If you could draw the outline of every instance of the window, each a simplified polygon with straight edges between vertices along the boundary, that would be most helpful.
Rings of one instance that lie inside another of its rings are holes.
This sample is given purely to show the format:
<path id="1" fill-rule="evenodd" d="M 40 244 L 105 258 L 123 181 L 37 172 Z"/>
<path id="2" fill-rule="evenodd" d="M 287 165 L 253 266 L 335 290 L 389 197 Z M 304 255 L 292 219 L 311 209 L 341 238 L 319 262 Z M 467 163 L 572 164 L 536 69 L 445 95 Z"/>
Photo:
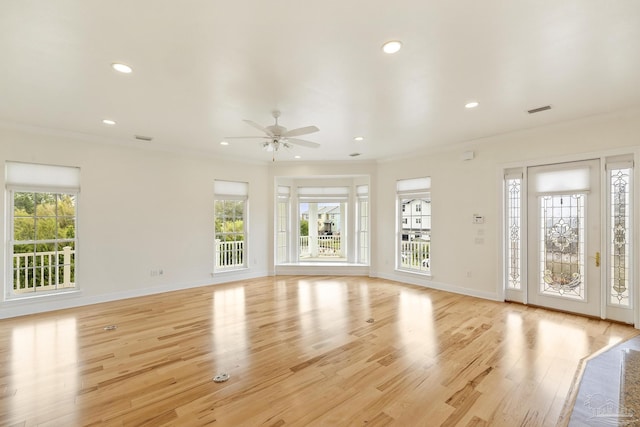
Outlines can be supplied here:
<path id="1" fill-rule="evenodd" d="M 430 177 L 402 180 L 397 181 L 397 199 L 399 216 L 398 223 L 397 267 L 402 270 L 415 272 L 426 273 L 431 271 L 430 249 L 431 237 L 431 214 Z"/>
<path id="2" fill-rule="evenodd" d="M 276 263 L 283 263 L 288 262 L 288 252 L 289 221 L 290 199 L 290 187 L 286 186 L 277 186 L 277 195 L 276 232 Z"/>
<path id="3" fill-rule="evenodd" d="M 360 185 L 356 187 L 357 201 L 357 219 L 358 217 L 357 228 L 358 249 L 357 258 L 358 262 L 364 264 L 368 264 L 369 260 L 369 210 L 368 189 L 368 185 Z"/>
<path id="4" fill-rule="evenodd" d="M 508 172 L 505 176 L 505 223 L 506 271 L 505 270 L 507 289 L 521 290 L 522 268 L 522 257 L 521 253 L 522 237 L 521 226 L 522 172 L 520 170 Z"/>
<path id="5" fill-rule="evenodd" d="M 238 182 L 215 180 L 215 187 L 215 263 L 214 270 L 223 270 L 243 268 L 247 266 L 246 262 L 247 256 L 247 239 L 246 218 L 248 190 L 248 183 Z"/>
<path id="6" fill-rule="evenodd" d="M 347 205 L 350 188 L 345 186 L 327 187 L 302 187 L 297 187 L 299 220 L 298 260 L 309 262 L 322 261 L 346 261 L 347 246 L 346 233 Z"/>
<path id="7" fill-rule="evenodd" d="M 301 264 L 314 264 L 321 265 L 330 262 L 368 265 L 370 258 L 370 213 L 368 177 L 363 176 L 345 177 L 319 177 L 312 178 L 306 177 L 281 177 L 276 179 L 274 190 L 275 195 L 274 224 L 274 258 L 276 265 Z"/>
<path id="8" fill-rule="evenodd" d="M 52 294 L 76 289 L 77 205 L 79 189 L 79 168 L 11 162 L 6 162 L 6 175 L 8 214 L 8 261 L 6 295 L 9 300 L 32 296 L 36 294 Z"/>
<path id="9" fill-rule="evenodd" d="M 609 202 L 607 220 L 608 224 L 607 233 L 609 248 L 609 266 L 607 274 L 609 301 L 610 305 L 622 308 L 631 308 L 631 298 L 632 248 L 633 236 L 631 227 L 632 221 L 632 186 L 633 160 L 607 162 L 607 172 Z"/>

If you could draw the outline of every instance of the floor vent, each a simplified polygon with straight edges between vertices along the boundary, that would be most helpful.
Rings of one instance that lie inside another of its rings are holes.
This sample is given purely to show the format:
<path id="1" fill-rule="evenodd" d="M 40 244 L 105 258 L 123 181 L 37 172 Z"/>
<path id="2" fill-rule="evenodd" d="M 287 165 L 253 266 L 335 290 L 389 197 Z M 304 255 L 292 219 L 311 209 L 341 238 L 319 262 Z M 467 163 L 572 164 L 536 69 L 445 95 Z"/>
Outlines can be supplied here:
<path id="1" fill-rule="evenodd" d="M 229 377 L 230 377 L 229 374 L 225 373 L 218 373 L 213 379 L 214 382 L 219 383 L 225 382 L 228 381 Z"/>

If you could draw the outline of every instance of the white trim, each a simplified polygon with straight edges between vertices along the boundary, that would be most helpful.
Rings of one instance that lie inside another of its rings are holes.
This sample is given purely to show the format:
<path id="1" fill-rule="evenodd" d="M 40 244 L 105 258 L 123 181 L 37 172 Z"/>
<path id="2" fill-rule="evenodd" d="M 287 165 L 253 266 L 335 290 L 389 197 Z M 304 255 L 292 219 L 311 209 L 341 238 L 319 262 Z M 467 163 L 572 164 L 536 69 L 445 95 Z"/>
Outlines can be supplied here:
<path id="1" fill-rule="evenodd" d="M 0 307 L 0 319 L 2 319 L 72 308 L 102 303 L 146 296 L 193 288 L 211 286 L 243 280 L 253 279 L 267 276 L 267 272 L 262 270 L 253 272 L 244 270 L 243 274 L 225 275 L 224 281 L 220 279 L 204 280 L 191 282 L 168 284 L 146 288 L 124 291 L 89 297 L 83 296 L 81 292 L 69 292 L 64 294 L 56 295 L 56 298 L 46 298 L 46 301 L 42 300 L 35 301 L 34 299 L 14 301 L 10 304 L 3 303 Z"/>
<path id="2" fill-rule="evenodd" d="M 280 264 L 275 266 L 275 275 L 288 275 L 329 276 L 368 276 L 370 273 L 369 265 L 348 263 L 326 262 L 314 262 L 305 263 L 305 262 L 285 264 Z"/>
<path id="3" fill-rule="evenodd" d="M 628 165 L 630 161 L 634 166 L 640 156 L 640 146 L 630 146 L 607 150 L 603 150 L 592 152 L 570 154 L 556 157 L 552 159 L 547 158 L 541 159 L 530 159 L 521 161 L 504 163 L 498 166 L 498 180 L 502 194 L 505 175 L 520 167 L 523 171 L 523 188 L 528 188 L 527 168 L 535 166 L 554 165 L 569 162 L 575 162 L 598 159 L 602 169 L 608 168 L 608 165 L 618 166 L 618 163 Z M 499 257 L 497 264 L 501 272 L 502 281 L 498 285 L 498 295 L 505 292 L 505 283 L 504 276 L 505 266 L 504 261 L 505 241 L 504 194 L 498 201 L 501 207 L 501 235 L 496 251 Z M 631 270 L 632 277 L 637 278 L 640 271 L 640 263 L 637 258 L 637 249 L 640 242 L 640 235 L 636 229 L 640 227 L 640 209 L 632 209 L 633 225 L 633 242 L 634 254 L 632 254 L 633 264 Z M 631 293 L 633 312 L 634 326 L 640 330 L 640 284 L 633 279 Z M 632 180 L 634 207 L 640 198 L 640 174 L 634 171 Z M 528 304 L 527 283 L 523 281 L 522 285 L 523 293 L 523 304 Z M 523 245 L 522 259 L 528 259 L 527 245 Z M 522 276 L 528 278 L 527 263 L 523 263 Z M 523 212 L 528 212 L 528 202 L 525 196 L 522 207 Z M 522 227 L 525 234 L 528 229 L 525 214 Z M 608 244 L 607 239 L 602 239 L 602 246 Z M 527 240 L 529 236 L 523 235 L 523 241 Z M 601 174 L 601 180 L 604 179 L 605 174 Z M 606 225 L 601 228 L 606 232 Z M 602 303 L 605 303 L 606 298 L 602 298 Z"/>
<path id="4" fill-rule="evenodd" d="M 419 277 L 414 277 L 414 274 L 389 274 L 383 273 L 370 276 L 399 282 L 447 292 L 494 301 L 502 301 L 499 296 L 495 293 L 476 290 L 455 285 L 429 280 L 425 280 L 425 275 L 419 275 Z"/>

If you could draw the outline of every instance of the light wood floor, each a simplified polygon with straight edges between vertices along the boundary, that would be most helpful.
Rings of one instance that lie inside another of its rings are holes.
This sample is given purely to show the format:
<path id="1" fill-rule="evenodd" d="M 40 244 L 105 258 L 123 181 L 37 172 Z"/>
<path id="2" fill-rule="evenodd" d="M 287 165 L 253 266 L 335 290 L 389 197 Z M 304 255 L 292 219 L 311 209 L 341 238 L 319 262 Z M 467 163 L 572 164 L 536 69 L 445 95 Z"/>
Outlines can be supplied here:
<path id="1" fill-rule="evenodd" d="M 562 407 L 575 388 L 574 376 L 585 356 L 638 334 L 632 327 L 513 304 L 486 301 L 383 280 L 358 277 L 279 276 L 201 288 L 0 321 L 0 426 L 150 425 L 219 426 L 395 425 L 400 426 L 554 426 L 566 422 L 568 411 Z M 223 371 L 231 376 L 226 383 L 214 383 L 212 378 Z M 103 330 L 107 325 L 117 325 L 114 331 Z"/>

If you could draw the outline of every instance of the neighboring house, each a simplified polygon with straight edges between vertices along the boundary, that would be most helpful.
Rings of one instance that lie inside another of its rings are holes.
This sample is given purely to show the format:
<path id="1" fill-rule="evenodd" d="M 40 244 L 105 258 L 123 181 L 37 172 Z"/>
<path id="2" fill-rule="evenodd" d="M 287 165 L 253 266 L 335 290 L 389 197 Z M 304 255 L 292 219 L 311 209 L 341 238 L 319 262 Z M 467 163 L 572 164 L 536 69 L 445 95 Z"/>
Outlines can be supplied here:
<path id="1" fill-rule="evenodd" d="M 319 206 L 317 216 L 317 229 L 320 235 L 340 234 L 340 223 L 341 219 L 340 214 L 340 205 L 331 205 L 329 206 Z M 309 211 L 302 211 L 300 215 L 301 220 L 309 221 Z"/>
<path id="2" fill-rule="evenodd" d="M 325 206 L 319 207 L 318 212 L 318 228 L 319 234 L 331 235 L 332 234 L 340 234 L 340 208 L 339 204 L 334 206 Z"/>
<path id="3" fill-rule="evenodd" d="M 423 199 L 412 199 L 402 204 L 402 236 L 403 240 L 407 240 L 422 239 L 427 241 L 430 240 L 431 222 L 431 202 Z"/>

